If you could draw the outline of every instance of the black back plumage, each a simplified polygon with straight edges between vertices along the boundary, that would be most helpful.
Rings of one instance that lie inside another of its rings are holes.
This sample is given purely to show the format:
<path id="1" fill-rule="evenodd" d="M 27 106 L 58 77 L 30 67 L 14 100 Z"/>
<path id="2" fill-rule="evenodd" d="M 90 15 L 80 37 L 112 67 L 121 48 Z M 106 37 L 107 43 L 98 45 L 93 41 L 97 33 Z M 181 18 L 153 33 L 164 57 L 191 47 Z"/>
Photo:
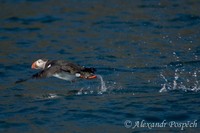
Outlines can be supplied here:
<path id="1" fill-rule="evenodd" d="M 97 70 L 94 68 L 86 68 L 82 66 L 72 63 L 68 61 L 60 60 L 51 60 L 53 61 L 48 61 L 46 64 L 45 69 L 47 69 L 53 66 L 61 67 L 60 68 L 60 70 L 63 71 L 71 73 L 72 74 L 79 73 L 83 72 L 82 73 L 86 72 L 89 73 L 93 73 Z"/>

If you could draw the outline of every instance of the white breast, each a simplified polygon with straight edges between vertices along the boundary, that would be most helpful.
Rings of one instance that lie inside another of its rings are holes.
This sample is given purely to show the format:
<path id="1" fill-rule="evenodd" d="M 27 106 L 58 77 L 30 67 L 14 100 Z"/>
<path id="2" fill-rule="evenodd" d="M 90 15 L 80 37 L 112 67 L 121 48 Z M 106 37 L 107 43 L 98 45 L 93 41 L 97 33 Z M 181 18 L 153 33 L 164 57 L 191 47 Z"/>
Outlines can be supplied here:
<path id="1" fill-rule="evenodd" d="M 62 73 L 58 73 L 53 75 L 54 77 L 65 80 L 70 81 L 71 81 L 77 76 L 73 75 L 69 74 L 70 73 L 63 72 Z"/>

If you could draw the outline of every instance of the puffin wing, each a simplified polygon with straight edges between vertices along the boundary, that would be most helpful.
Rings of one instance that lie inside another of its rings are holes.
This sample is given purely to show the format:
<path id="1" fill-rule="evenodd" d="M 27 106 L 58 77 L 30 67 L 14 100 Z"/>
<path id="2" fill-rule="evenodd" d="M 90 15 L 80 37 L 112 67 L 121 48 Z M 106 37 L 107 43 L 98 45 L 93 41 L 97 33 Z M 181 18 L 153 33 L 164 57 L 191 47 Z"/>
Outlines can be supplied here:
<path id="1" fill-rule="evenodd" d="M 55 74 L 63 72 L 64 71 L 60 68 L 62 67 L 58 65 L 55 65 L 48 67 L 45 69 L 35 74 L 28 78 L 24 79 L 20 79 L 15 82 L 15 84 L 21 83 L 31 79 L 38 79 L 50 77 L 55 75 Z"/>
<path id="2" fill-rule="evenodd" d="M 81 70 L 81 66 L 76 65 L 72 63 L 68 63 L 66 64 L 61 66 L 61 70 L 65 72 L 67 72 L 71 74 L 75 74 L 80 72 Z"/>
<path id="3" fill-rule="evenodd" d="M 58 65 L 52 65 L 54 66 L 50 66 L 50 67 L 43 70 L 33 75 L 32 76 L 33 79 L 43 78 L 50 77 L 57 73 L 61 72 L 60 66 Z"/>
<path id="4" fill-rule="evenodd" d="M 20 79 L 15 82 L 15 84 L 21 83 L 31 79 L 37 79 L 49 77 L 54 76 L 52 75 L 58 72 L 59 72 L 60 68 L 60 67 L 56 65 L 54 66 L 53 66 L 49 68 L 43 70 L 35 74 L 28 78 L 24 79 Z"/>
<path id="5" fill-rule="evenodd" d="M 94 75 L 95 70 L 96 72 L 95 68 L 86 68 L 72 63 L 68 63 L 66 64 L 61 66 L 61 70 L 65 72 L 67 72 L 73 75 L 74 75 L 79 78 L 89 79 L 93 79 L 97 77 L 98 76 Z"/>
<path id="6" fill-rule="evenodd" d="M 70 62 L 64 61 L 60 62 L 62 61 L 58 62 L 63 65 L 61 65 L 61 70 L 66 71 L 64 72 L 68 72 L 72 74 L 80 73 L 84 72 L 93 73 L 97 70 L 94 68 L 86 68 L 82 66 L 75 64 L 74 64 Z"/>

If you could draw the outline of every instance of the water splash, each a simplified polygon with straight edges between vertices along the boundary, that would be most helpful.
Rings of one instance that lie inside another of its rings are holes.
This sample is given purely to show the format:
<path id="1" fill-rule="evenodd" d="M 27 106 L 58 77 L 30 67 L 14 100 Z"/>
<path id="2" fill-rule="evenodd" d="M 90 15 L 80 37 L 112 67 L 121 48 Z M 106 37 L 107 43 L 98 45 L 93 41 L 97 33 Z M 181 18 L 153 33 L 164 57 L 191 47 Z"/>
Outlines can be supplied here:
<path id="1" fill-rule="evenodd" d="M 102 76 L 101 75 L 97 75 L 97 76 L 100 80 L 101 84 L 100 89 L 98 94 L 102 94 L 107 91 L 107 88 L 104 81 Z"/>
<path id="2" fill-rule="evenodd" d="M 167 92 L 166 85 L 167 84 L 163 84 L 163 86 L 159 91 L 161 94 L 163 92 Z"/>
<path id="3" fill-rule="evenodd" d="M 194 91 L 196 92 L 200 90 L 199 78 L 198 76 L 200 73 L 198 66 L 198 65 L 192 63 L 195 62 L 197 60 L 197 56 L 195 54 L 195 61 L 181 62 L 179 57 L 177 53 L 175 52 L 172 53 L 172 54 L 176 62 L 172 63 L 169 63 L 171 64 L 167 66 L 167 69 L 163 70 L 160 74 L 160 76 L 164 81 L 166 83 L 162 84 L 162 88 L 158 91 L 161 92 L 165 92 L 171 90 L 177 90 L 190 91 Z M 189 50 L 191 50 L 190 47 Z"/>
<path id="4" fill-rule="evenodd" d="M 97 77 L 100 81 L 100 87 L 99 88 L 95 90 L 91 90 L 91 88 L 93 87 L 89 86 L 86 88 L 82 88 L 75 94 L 78 95 L 83 95 L 96 94 L 100 94 L 100 95 L 106 92 L 108 88 L 106 87 L 105 82 L 103 79 L 104 78 L 100 75 L 97 75 Z"/>
<path id="5" fill-rule="evenodd" d="M 176 69 L 174 74 L 173 87 L 172 86 L 173 90 L 177 89 L 177 81 L 179 78 L 178 69 Z"/>
<path id="6" fill-rule="evenodd" d="M 78 95 L 84 95 L 93 94 L 95 92 L 92 90 L 87 89 L 91 87 L 89 87 L 85 90 L 86 89 L 82 88 L 75 94 Z"/>
<path id="7" fill-rule="evenodd" d="M 172 90 L 182 90 L 186 92 L 187 91 L 192 91 L 196 92 L 200 90 L 200 86 L 198 76 L 199 71 L 197 69 L 195 70 L 188 69 L 191 71 L 187 72 L 185 68 L 178 68 L 174 70 L 174 74 L 172 79 L 172 75 L 171 75 L 166 72 L 166 76 L 164 76 L 163 72 L 160 73 L 160 77 L 166 82 L 163 84 L 162 83 L 162 88 L 158 91 L 160 92 L 164 92 Z"/>
<path id="8" fill-rule="evenodd" d="M 82 95 L 83 93 L 83 88 L 81 88 L 77 93 L 76 95 Z"/>

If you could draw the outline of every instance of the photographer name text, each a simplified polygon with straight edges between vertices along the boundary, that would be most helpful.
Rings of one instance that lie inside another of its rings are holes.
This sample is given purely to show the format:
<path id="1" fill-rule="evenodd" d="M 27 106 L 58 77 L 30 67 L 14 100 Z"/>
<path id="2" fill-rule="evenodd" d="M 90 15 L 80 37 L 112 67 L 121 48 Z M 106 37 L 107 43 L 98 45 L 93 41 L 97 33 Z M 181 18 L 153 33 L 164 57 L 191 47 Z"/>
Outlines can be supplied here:
<path id="1" fill-rule="evenodd" d="M 124 126 L 127 128 L 135 129 L 138 128 L 146 128 L 150 129 L 157 128 L 167 128 L 165 127 L 174 128 L 180 128 L 180 130 L 184 130 L 186 128 L 197 128 L 198 126 L 197 120 L 191 121 L 186 121 L 182 122 L 176 121 L 168 121 L 164 120 L 161 122 L 148 122 L 144 120 L 132 122 L 131 120 L 127 120 L 124 122 Z"/>

